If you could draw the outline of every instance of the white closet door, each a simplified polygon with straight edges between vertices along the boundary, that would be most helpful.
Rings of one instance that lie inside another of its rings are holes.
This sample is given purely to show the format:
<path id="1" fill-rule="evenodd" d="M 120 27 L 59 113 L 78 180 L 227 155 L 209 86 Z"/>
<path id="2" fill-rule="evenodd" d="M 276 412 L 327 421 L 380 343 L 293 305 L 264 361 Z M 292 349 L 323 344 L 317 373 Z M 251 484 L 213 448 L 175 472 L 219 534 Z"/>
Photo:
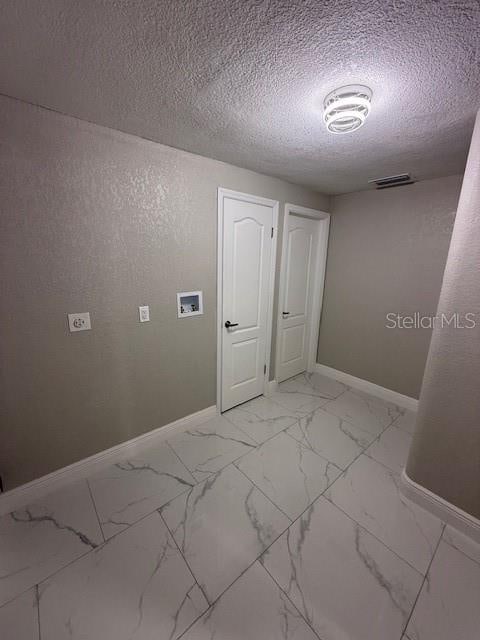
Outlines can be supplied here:
<path id="1" fill-rule="evenodd" d="M 280 341 L 279 358 L 277 369 L 278 383 L 306 370 L 308 362 L 308 352 L 312 313 L 314 272 L 317 257 L 319 230 L 319 221 L 291 214 L 288 221 L 286 247 L 285 282 L 283 298 L 280 302 L 279 312 L 281 317 L 279 334 L 276 338 Z"/>
<path id="2" fill-rule="evenodd" d="M 272 241 L 272 232 L 274 205 L 258 204 L 252 196 L 252 201 L 224 196 L 223 201 L 223 306 L 222 333 L 222 411 L 262 394 L 264 387 L 264 369 L 266 361 L 267 332 L 271 330 L 267 325 L 269 299 Z"/>

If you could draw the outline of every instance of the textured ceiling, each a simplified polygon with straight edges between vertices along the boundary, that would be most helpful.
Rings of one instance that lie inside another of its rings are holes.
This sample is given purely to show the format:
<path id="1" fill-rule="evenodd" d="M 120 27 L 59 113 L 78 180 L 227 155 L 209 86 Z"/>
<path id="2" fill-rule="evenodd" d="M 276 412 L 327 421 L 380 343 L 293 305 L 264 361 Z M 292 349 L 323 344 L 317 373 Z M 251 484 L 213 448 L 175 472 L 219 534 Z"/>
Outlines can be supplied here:
<path id="1" fill-rule="evenodd" d="M 0 92 L 77 117 L 305 185 L 327 193 L 340 193 L 365 188 L 367 179 L 409 170 L 419 179 L 463 172 L 475 111 L 480 105 L 480 2 L 401 0 L 312 1 L 280 0 L 2 0 L 0 27 Z M 373 89 L 372 112 L 363 128 L 349 135 L 337 136 L 328 133 L 323 125 L 320 106 L 324 95 L 337 86 L 349 83 L 365 83 Z"/>

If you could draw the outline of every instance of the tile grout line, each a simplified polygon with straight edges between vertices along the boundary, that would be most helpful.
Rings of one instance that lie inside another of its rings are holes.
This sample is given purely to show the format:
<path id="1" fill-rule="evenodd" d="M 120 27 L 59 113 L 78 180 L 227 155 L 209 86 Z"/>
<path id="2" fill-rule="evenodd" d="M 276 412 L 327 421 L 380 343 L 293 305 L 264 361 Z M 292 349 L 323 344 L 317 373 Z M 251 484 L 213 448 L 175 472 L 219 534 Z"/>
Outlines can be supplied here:
<path id="1" fill-rule="evenodd" d="M 282 508 L 277 505 L 270 497 L 266 495 L 262 489 L 258 487 L 254 481 L 247 476 L 243 470 L 238 467 L 235 463 L 232 463 L 235 468 L 262 494 L 268 501 L 284 515 L 291 524 L 293 519 L 285 513 Z"/>
<path id="2" fill-rule="evenodd" d="M 96 504 L 93 495 L 88 477 L 85 479 L 93 506 L 97 519 L 99 527 L 103 540 L 104 544 L 106 541 L 105 535 L 104 533 L 102 524 L 99 517 Z"/>
<path id="3" fill-rule="evenodd" d="M 383 429 L 365 448 L 361 447 L 362 450 L 359 453 L 345 468 L 339 476 L 332 483 L 329 487 L 330 488 L 339 480 L 346 475 L 347 472 L 350 468 L 361 456 L 365 454 L 366 450 L 376 442 L 378 441 L 383 434 L 391 425 L 391 423 Z M 352 423 L 348 423 L 354 426 L 358 426 Z M 332 415 L 334 414 L 329 414 Z"/>
<path id="4" fill-rule="evenodd" d="M 194 622 L 200 617 L 209 609 L 211 605 L 206 593 L 202 587 L 199 583 L 188 562 L 181 550 L 177 542 L 173 533 L 170 529 L 160 510 L 156 510 L 167 531 L 169 536 L 171 537 L 177 549 L 180 556 L 185 563 L 194 581 L 197 585 L 204 597 L 208 605 L 207 609 L 195 618 Z"/>
<path id="5" fill-rule="evenodd" d="M 164 442 L 172 452 L 178 460 L 182 466 L 183 467 L 185 468 L 188 473 L 194 481 L 194 485 L 192 486 L 196 486 L 200 481 L 196 480 L 198 479 L 193 476 L 193 474 L 183 461 L 181 459 L 178 454 L 173 447 L 169 442 L 167 438 Z"/>
<path id="6" fill-rule="evenodd" d="M 423 579 L 416 597 L 412 606 L 411 610 L 404 627 L 400 636 L 400 640 L 401 640 L 406 633 L 410 622 L 424 586 L 428 578 L 430 570 L 438 551 L 438 549 L 443 538 L 443 533 L 446 526 L 443 522 L 442 532 L 437 543 L 431 559 L 429 563 Z"/>
<path id="7" fill-rule="evenodd" d="M 121 530 L 116 532 L 111 536 L 106 539 L 105 542 L 98 546 L 97 549 L 102 548 L 115 538 L 127 531 L 147 518 L 157 512 L 165 506 L 177 498 L 183 495 L 189 491 L 196 486 L 196 484 L 189 488 L 185 488 L 177 495 L 168 500 L 165 504 L 155 507 L 150 511 L 142 516 L 137 520 L 133 522 L 128 524 Z"/>
<path id="8" fill-rule="evenodd" d="M 291 523 L 262 551 L 260 555 L 256 557 L 220 594 L 216 597 L 207 609 L 202 615 L 204 615 L 211 609 L 215 606 L 222 597 L 255 563 L 259 561 L 259 559 L 281 536 L 285 534 L 293 523 Z M 179 640 L 190 628 L 195 623 L 192 623 L 181 635 L 175 640 Z M 193 622 L 195 622 L 202 616 L 198 616 L 198 618 Z"/>
<path id="9" fill-rule="evenodd" d="M 311 624 L 305 617 L 303 613 L 302 613 L 291 599 L 284 589 L 280 586 L 275 578 L 260 560 L 258 560 L 259 563 L 277 587 L 284 595 L 293 606 L 307 625 L 313 632 L 319 640 L 323 640 L 318 634 Z"/>
<path id="10" fill-rule="evenodd" d="M 235 468 L 256 488 L 264 495 L 266 499 L 286 517 L 288 521 L 288 525 L 284 528 L 272 542 L 261 551 L 260 555 L 255 557 L 255 558 L 241 573 L 238 577 L 234 579 L 232 583 L 225 588 L 213 601 L 210 606 L 213 606 L 226 591 L 258 560 L 258 558 L 262 555 L 287 531 L 293 522 L 279 507 L 259 489 L 256 486 L 234 463 L 236 461 L 232 461 L 228 466 L 232 465 Z M 159 514 L 173 538 L 175 539 L 173 533 L 168 526 L 159 509 Z M 180 553 L 184 559 L 193 575 L 194 575 L 183 553 L 175 540 Z M 208 603 L 211 604 L 205 594 L 204 594 Z M 216 473 L 220 473 L 222 470 Z M 167 504 L 163 506 L 167 506 Z"/>
<path id="11" fill-rule="evenodd" d="M 472 557 L 467 553 L 453 544 L 453 543 L 448 541 L 444 536 L 447 526 L 450 526 L 455 531 L 460 533 L 460 534 L 465 536 L 468 540 L 472 540 L 474 545 L 475 543 L 480 549 L 480 544 L 462 532 L 457 529 L 452 525 L 448 525 L 445 522 L 445 527 L 442 533 L 442 538 L 443 542 L 453 549 L 460 553 L 469 560 L 480 566 L 480 559 L 478 560 Z"/>
<path id="12" fill-rule="evenodd" d="M 343 418 L 331 412 L 326 408 L 329 404 L 334 402 L 343 396 L 345 393 L 350 392 L 365 400 L 362 395 L 356 394 L 354 387 L 346 387 L 348 388 L 336 397 L 327 401 L 320 409 L 324 409 L 328 413 L 340 419 L 349 424 L 358 428 L 363 428 L 357 424 L 352 420 Z M 403 416 L 408 409 L 399 405 L 395 405 L 394 403 L 389 403 L 396 407 L 398 414 L 396 417 L 392 418 L 390 422 L 384 430 L 392 425 Z M 380 401 L 380 404 L 386 405 L 389 401 L 386 401 L 379 397 L 371 394 L 365 394 L 371 397 Z"/>
<path id="13" fill-rule="evenodd" d="M 38 584 L 33 584 L 27 588 L 1 604 L 0 605 L 0 610 L 10 604 L 24 595 L 30 590 L 35 588 Z"/>
<path id="14" fill-rule="evenodd" d="M 342 472 L 313 502 L 296 518 L 292 521 L 292 525 L 316 502 L 322 497 L 345 515 L 354 523 L 360 527 L 385 547 L 399 559 L 406 564 L 420 575 L 423 576 L 424 574 L 394 551 L 374 534 L 369 531 L 366 527 L 358 522 L 350 515 L 325 495 L 326 491 L 332 488 L 335 483 L 345 476 L 347 472 L 350 468 L 362 455 L 366 455 L 365 451 L 380 438 L 383 434 L 393 423 L 398 418 L 394 418 L 390 424 L 386 426 L 372 442 L 358 454 Z M 388 472 L 393 473 L 389 468 L 384 465 L 382 465 Z"/>
<path id="15" fill-rule="evenodd" d="M 371 443 L 363 453 L 366 456 L 371 460 L 385 468 L 390 473 L 396 475 L 394 476 L 400 477 L 401 473 L 397 470 L 393 469 L 383 462 L 375 458 L 368 454 L 368 450 L 371 446 L 380 441 L 377 439 Z M 385 432 L 385 431 L 389 429 L 391 427 L 389 427 L 381 434 L 380 438 Z"/>
<path id="16" fill-rule="evenodd" d="M 281 535 L 284 535 L 312 506 L 322 498 L 328 501 L 332 506 L 340 511 L 347 517 L 357 526 L 373 537 L 383 546 L 396 556 L 400 561 L 405 563 L 419 575 L 422 577 L 422 581 L 408 617 L 407 622 L 399 638 L 403 638 L 410 619 L 420 594 L 439 545 L 442 539 L 443 531 L 440 536 L 425 574 L 421 572 L 401 557 L 362 525 L 355 520 L 348 514 L 322 494 L 309 505 L 289 526 Z M 278 537 L 257 559 L 270 576 L 275 583 L 288 599 L 291 602 L 289 595 L 277 582 L 273 575 L 271 574 L 261 561 L 260 558 L 266 554 L 270 548 L 278 539 Z M 310 625 L 301 612 L 299 612 L 302 617 L 311 629 Z"/>
<path id="17" fill-rule="evenodd" d="M 199 481 L 193 474 L 194 472 L 190 470 L 190 469 L 177 453 L 174 449 L 173 446 L 168 443 L 170 447 L 175 453 L 178 459 L 179 459 L 183 466 L 185 466 L 189 472 L 195 479 L 195 486 L 206 480 L 213 475 L 215 475 L 228 466 L 259 447 L 260 445 L 255 442 L 250 436 L 241 430 L 228 419 L 229 424 L 234 427 L 241 432 L 241 434 L 249 437 L 254 443 L 253 445 L 247 444 L 243 445 L 250 447 L 249 450 L 241 454 L 237 457 L 232 460 L 228 461 L 225 465 L 221 466 L 218 470 L 209 472 L 205 477 L 202 477 Z M 209 435 L 216 435 L 216 433 L 213 433 Z M 202 472 L 196 472 L 199 473 L 204 473 Z"/>
<path id="18" fill-rule="evenodd" d="M 368 445 L 364 451 L 364 454 L 376 462 L 382 465 L 394 473 L 399 475 L 398 471 L 389 467 L 385 463 L 378 460 L 368 453 L 368 451 L 374 444 L 379 443 L 381 438 L 387 431 L 393 427 L 410 439 L 410 447 L 412 443 L 413 436 L 395 425 L 396 418 L 391 424 L 387 427 Z"/>
<path id="19" fill-rule="evenodd" d="M 345 469 L 339 477 L 334 480 L 328 489 L 331 489 L 335 483 L 345 476 L 350 468 L 363 454 L 383 467 L 390 473 L 396 474 L 397 478 L 399 474 L 395 471 L 391 469 L 381 462 L 368 455 L 367 450 L 380 440 L 383 435 L 404 414 L 404 412 L 393 418 L 390 422 L 367 447 L 365 447 Z M 422 576 L 426 576 L 419 569 L 415 567 L 393 550 L 384 542 L 363 525 L 361 524 L 329 498 L 326 496 L 322 496 L 338 509 L 352 521 L 356 524 L 361 527 L 371 535 L 379 542 L 392 552 L 395 556 L 404 562 Z M 443 536 L 443 534 L 446 524 L 439 518 L 437 518 L 443 526 L 442 532 L 440 536 L 427 569 L 427 572 L 435 554 L 439 543 Z M 354 423 L 350 423 L 355 427 Z M 326 489 L 324 493 L 328 490 Z"/>
<path id="20" fill-rule="evenodd" d="M 218 469 L 217 471 L 211 472 L 204 478 L 197 483 L 197 485 L 227 468 L 229 465 L 233 464 L 238 461 L 242 458 L 256 450 L 260 445 L 256 444 L 256 445 L 251 447 L 251 449 L 250 449 L 227 463 L 223 466 Z"/>
<path id="21" fill-rule="evenodd" d="M 377 461 L 366 454 L 367 449 L 380 439 L 383 434 L 393 423 L 397 419 L 395 418 L 366 448 L 359 453 L 338 477 L 325 490 L 322 495 L 328 501 L 345 515 L 353 522 L 358 525 L 390 551 L 397 557 L 422 576 L 424 576 L 423 572 L 411 564 L 392 549 L 383 541 L 378 538 L 376 534 L 373 533 L 349 514 L 345 511 L 328 497 L 323 494 L 327 491 L 332 488 L 335 483 L 345 476 L 350 467 L 363 455 L 365 455 L 383 467 L 390 473 L 396 473 L 381 462 Z M 437 519 L 441 522 L 444 527 L 445 525 L 438 517 Z M 441 540 L 443 533 L 443 529 L 440 538 Z"/>
<path id="22" fill-rule="evenodd" d="M 89 555 L 104 548 L 113 540 L 155 513 L 158 513 L 160 509 L 167 505 L 171 501 L 190 490 L 186 488 L 183 492 L 176 496 L 160 507 L 157 507 L 134 522 L 130 524 L 110 537 L 93 549 L 91 549 L 71 560 L 51 573 L 44 577 L 36 583 L 30 586 L 20 593 L 15 595 L 14 597 L 0 605 L 0 609 L 23 595 L 33 588 L 38 587 L 75 563 Z"/>
<path id="23" fill-rule="evenodd" d="M 39 588 L 38 584 L 34 586 L 35 592 L 35 594 L 37 613 L 38 638 L 41 640 L 41 633 L 40 612 L 40 599 Z"/>
<path id="24" fill-rule="evenodd" d="M 168 534 L 172 539 L 181 557 L 186 564 L 195 584 L 196 583 L 209 605 L 209 601 L 201 586 L 200 586 L 187 561 L 179 548 L 173 535 L 167 525 L 160 512 L 161 506 L 150 512 L 111 537 L 106 540 L 97 547 L 74 559 L 70 562 L 44 578 L 35 585 L 36 593 L 39 594 L 39 586 L 52 578 L 60 572 L 69 567 L 78 561 L 95 552 L 104 548 L 115 538 L 141 522 L 156 513 L 162 523 L 166 528 Z M 40 635 L 40 598 L 38 594 L 37 603 L 37 610 L 39 633 Z M 33 587 L 28 587 L 23 593 L 16 596 L 8 602 L 12 602 L 19 597 L 29 591 Z M 195 619 L 195 621 L 208 610 L 209 606 L 207 609 Z M 183 493 L 175 497 L 178 497 L 190 489 L 186 489 Z M 41 640 L 41 634 L 38 639 Z"/>
<path id="25" fill-rule="evenodd" d="M 328 464 L 326 465 L 331 465 L 340 471 L 340 476 L 343 472 L 343 469 L 336 463 L 328 459 L 328 458 L 314 450 L 313 447 L 308 447 L 304 444 L 302 440 L 298 440 L 293 436 L 285 431 L 285 435 L 296 443 L 297 445 L 310 452 L 322 460 Z M 330 484 L 327 486 L 331 486 Z"/>
<path id="26" fill-rule="evenodd" d="M 264 396 L 259 396 L 252 400 L 263 398 L 272 402 L 282 410 L 291 412 L 295 415 L 287 416 L 286 417 L 296 418 L 292 424 L 285 427 L 276 433 L 270 436 L 265 440 L 263 442 L 257 443 L 254 438 L 235 423 L 228 417 L 228 413 L 236 408 L 236 406 L 220 415 L 229 421 L 228 422 L 254 441 L 258 448 L 273 438 L 280 433 L 285 431 L 294 426 L 304 419 L 311 416 L 318 411 L 323 409 L 329 403 L 334 401 L 350 389 L 347 389 L 334 398 L 330 398 L 326 399 L 321 396 L 313 396 L 309 395 L 309 397 L 321 398 L 326 401 L 324 403 L 312 411 L 308 411 L 303 415 L 299 416 L 294 410 L 285 407 L 270 397 Z M 346 420 L 343 420 L 353 426 L 358 426 Z M 252 401 L 247 401 L 241 405 L 246 404 Z M 338 417 L 328 412 L 331 415 Z M 296 391 L 291 393 L 297 393 Z"/>
<path id="27" fill-rule="evenodd" d="M 237 460 L 232 463 L 246 478 L 250 482 L 277 508 L 293 523 L 296 518 L 294 518 L 285 513 L 281 507 L 271 498 L 241 469 L 235 463 L 239 460 Z M 322 492 L 313 499 L 302 512 L 303 513 L 319 498 L 323 495 L 342 474 L 342 470 L 334 463 L 313 451 L 311 452 L 327 464 L 326 470 L 328 465 L 332 465 L 341 472 L 339 476 L 325 487 Z M 300 442 L 285 432 L 280 432 L 265 442 L 268 442 L 282 433 L 284 433 L 288 437 L 296 444 L 302 447 L 308 451 L 312 451 L 311 450 L 307 448 Z"/>
<path id="28" fill-rule="evenodd" d="M 363 525 L 356 520 L 342 508 L 326 496 L 323 496 L 329 503 L 341 512 L 350 520 L 356 525 L 358 526 L 375 539 L 393 554 L 401 561 L 407 565 L 418 574 L 423 577 L 425 575 L 422 571 L 415 567 L 408 561 L 401 557 L 397 552 L 392 549 L 383 541 L 375 534 L 373 533 Z"/>
<path id="29" fill-rule="evenodd" d="M 100 543 L 95 549 L 91 549 L 87 551 L 79 556 L 71 560 L 66 564 L 47 575 L 37 582 L 27 588 L 23 591 L 17 594 L 9 600 L 3 603 L 0 607 L 0 609 L 8 604 L 13 602 L 32 589 L 37 588 L 45 582 L 49 580 L 61 571 L 65 569 L 81 559 L 101 548 L 108 543 Z"/>
<path id="30" fill-rule="evenodd" d="M 51 574 L 39 581 L 38 585 L 49 579 L 65 568 L 94 551 L 102 548 L 108 544 L 114 539 L 156 512 L 161 516 L 160 511 L 162 509 L 178 498 L 182 496 L 203 482 L 224 470 L 229 466 L 232 465 L 240 471 L 234 463 L 236 462 L 249 453 L 253 452 L 258 447 L 252 447 L 252 449 L 222 467 L 217 471 L 211 473 L 205 478 L 198 481 L 194 477 L 195 484 L 188 488 L 183 489 L 180 493 L 173 497 L 163 504 L 154 508 L 150 511 L 142 516 L 137 520 L 127 525 L 122 529 L 106 539 L 104 537 L 104 542 L 99 544 L 98 546 L 83 554 L 77 558 L 73 559 L 65 565 L 59 568 Z M 33 587 L 31 586 L 8 602 L 12 602 L 12 601 Z M 175 452 L 175 453 L 184 467 L 185 465 Z M 266 495 L 265 497 L 271 502 L 272 502 Z M 190 470 L 186 467 L 190 474 L 191 474 Z M 162 516 L 162 522 L 165 522 Z M 5 605 L 1 604 L 0 608 Z M 166 524 L 168 530 L 170 530 Z M 254 483 L 249 479 L 250 482 Z"/>
<path id="31" fill-rule="evenodd" d="M 103 542 L 101 542 L 95 547 L 90 549 L 70 560 L 65 564 L 40 579 L 39 581 L 29 585 L 28 587 L 0 605 L 0 609 L 19 598 L 30 590 L 42 584 L 56 575 L 63 570 L 85 557 L 103 548 L 109 541 L 111 538 Z"/>
<path id="32" fill-rule="evenodd" d="M 298 409 L 290 409 L 287 407 L 274 400 L 272 400 L 277 406 L 284 410 L 290 411 L 294 412 L 297 419 L 301 419 L 323 408 L 330 402 L 334 400 L 330 398 L 329 399 L 323 398 L 319 396 L 308 395 L 309 398 L 314 398 L 321 399 L 324 401 L 318 406 L 314 410 L 303 411 L 300 406 Z M 307 394 L 301 394 L 301 392 L 291 392 L 294 393 L 299 393 L 299 395 L 303 395 L 307 396 Z M 296 412 L 300 412 L 303 414 L 301 415 Z"/>
<path id="33" fill-rule="evenodd" d="M 276 433 L 270 436 L 264 441 L 259 443 L 249 434 L 245 431 L 239 426 L 234 423 L 227 415 L 228 411 L 222 415 L 229 423 L 235 427 L 240 430 L 247 436 L 253 440 L 256 444 L 256 448 L 262 446 L 266 442 L 267 442 L 280 433 L 293 426 L 298 423 L 301 418 L 294 416 L 284 416 L 289 417 L 296 419 L 292 424 L 285 427 Z M 268 420 L 267 418 L 266 420 L 261 420 L 266 423 Z M 280 405 L 276 405 L 283 409 L 285 409 L 284 407 L 280 407 Z"/>

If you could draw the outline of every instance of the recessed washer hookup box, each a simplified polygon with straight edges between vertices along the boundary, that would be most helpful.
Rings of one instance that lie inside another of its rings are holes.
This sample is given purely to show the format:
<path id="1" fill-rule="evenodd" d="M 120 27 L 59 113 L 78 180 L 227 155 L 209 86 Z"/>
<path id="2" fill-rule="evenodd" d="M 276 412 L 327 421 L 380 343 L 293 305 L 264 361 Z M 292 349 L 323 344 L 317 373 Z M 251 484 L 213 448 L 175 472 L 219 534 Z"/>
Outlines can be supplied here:
<path id="1" fill-rule="evenodd" d="M 203 314 L 203 291 L 192 291 L 190 292 L 185 292 L 177 293 L 177 310 L 178 318 L 193 316 Z"/>

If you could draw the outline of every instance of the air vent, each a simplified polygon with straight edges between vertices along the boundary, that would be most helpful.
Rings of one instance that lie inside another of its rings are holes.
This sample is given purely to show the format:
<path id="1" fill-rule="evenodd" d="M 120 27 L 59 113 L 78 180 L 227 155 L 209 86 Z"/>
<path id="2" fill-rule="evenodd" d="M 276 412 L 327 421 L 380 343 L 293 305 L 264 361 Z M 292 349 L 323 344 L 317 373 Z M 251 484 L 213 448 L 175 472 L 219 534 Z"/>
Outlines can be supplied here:
<path id="1" fill-rule="evenodd" d="M 405 173 L 381 178 L 373 179 L 368 181 L 369 184 L 375 184 L 377 189 L 383 189 L 400 186 L 411 184 L 413 184 L 415 181 L 410 175 Z"/>

